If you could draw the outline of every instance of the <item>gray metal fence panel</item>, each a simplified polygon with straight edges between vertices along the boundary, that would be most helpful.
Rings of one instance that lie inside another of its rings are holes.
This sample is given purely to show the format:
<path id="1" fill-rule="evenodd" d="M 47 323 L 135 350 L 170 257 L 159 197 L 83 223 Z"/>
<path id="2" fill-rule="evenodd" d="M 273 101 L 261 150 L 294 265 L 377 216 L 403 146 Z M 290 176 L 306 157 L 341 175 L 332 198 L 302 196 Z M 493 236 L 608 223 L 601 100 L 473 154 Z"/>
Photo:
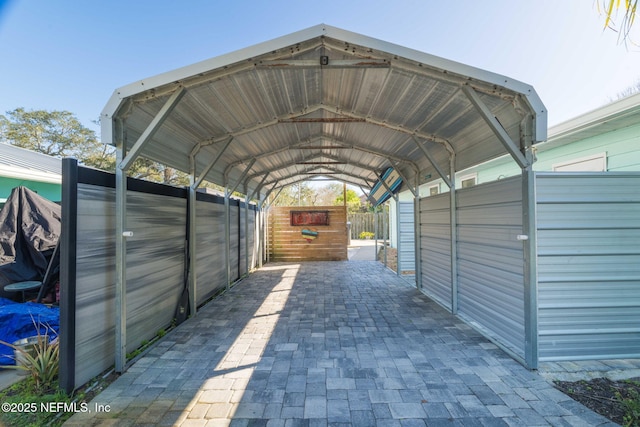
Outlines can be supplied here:
<path id="1" fill-rule="evenodd" d="M 77 248 L 76 297 L 75 316 L 76 320 L 75 341 L 75 367 L 74 386 L 82 385 L 98 374 L 112 366 L 114 362 L 115 343 L 114 339 L 115 317 L 115 189 L 92 185 L 78 184 Z"/>
<path id="2" fill-rule="evenodd" d="M 127 352 L 133 351 L 145 340 L 153 338 L 158 330 L 165 328 L 171 323 L 182 288 L 183 280 L 186 200 L 178 198 L 129 191 L 128 197 L 128 229 L 133 232 L 133 237 L 127 240 Z M 76 384 L 80 385 L 113 364 L 114 345 L 113 336 L 115 325 L 114 313 L 115 283 L 114 259 L 115 255 L 115 189 L 79 183 L 78 188 L 76 318 Z"/>
<path id="3" fill-rule="evenodd" d="M 226 287 L 225 281 L 226 267 L 224 256 L 224 241 L 225 237 L 224 224 L 224 204 L 197 200 L 196 204 L 197 214 L 196 220 L 197 234 L 196 239 L 197 291 L 197 305 L 201 304 L 213 295 Z"/>
<path id="4" fill-rule="evenodd" d="M 400 272 L 415 272 L 415 249 L 414 206 L 414 201 L 409 202 L 399 202 L 400 227 L 399 228 L 399 239 L 398 268 Z"/>
<path id="5" fill-rule="evenodd" d="M 640 243 L 640 173 L 537 173 L 536 178 L 537 195 L 538 293 L 539 353 L 541 361 L 640 357 Z"/>
<path id="6" fill-rule="evenodd" d="M 181 198 L 136 192 L 129 192 L 127 198 L 127 228 L 134 233 L 132 238 L 127 239 L 127 352 L 131 352 L 140 346 L 141 342 L 153 338 L 160 329 L 164 329 L 171 324 L 184 286 L 184 276 L 187 208 L 185 199 Z"/>
<path id="7" fill-rule="evenodd" d="M 449 192 L 438 195 L 422 198 L 420 202 L 420 225 L 422 280 L 423 292 L 441 304 L 450 311 L 451 307 L 451 245 Z"/>
<path id="8" fill-rule="evenodd" d="M 237 204 L 231 202 L 230 209 L 230 255 L 231 277 L 228 279 L 232 282 L 236 280 L 240 277 L 240 270 L 241 268 L 240 263 L 242 259 L 241 256 L 241 248 L 242 236 L 240 227 L 240 223 L 243 219 L 243 214 Z"/>
<path id="9" fill-rule="evenodd" d="M 522 180 L 520 176 L 458 190 L 457 194 L 458 224 L 458 307 L 460 316 L 470 321 L 517 355 L 524 357 L 524 259 L 522 242 L 517 240 L 517 236 L 522 233 Z"/>
<path id="10" fill-rule="evenodd" d="M 60 306 L 65 308 L 65 340 L 64 351 L 65 362 L 60 366 L 65 389 L 70 390 L 83 384 L 113 365 L 115 356 L 115 200 L 114 175 L 80 167 L 74 162 L 67 162 L 66 173 L 83 177 L 76 182 L 76 178 L 65 179 L 67 198 L 73 198 L 74 203 L 64 203 L 71 215 L 63 218 L 66 229 L 75 237 L 65 242 L 67 251 L 75 254 L 72 261 L 69 256 L 61 275 L 74 283 L 62 283 L 61 294 L 65 294 Z M 129 353 L 172 323 L 185 280 L 184 276 L 187 210 L 187 190 L 135 180 L 130 180 L 127 195 L 127 228 L 134 236 L 127 238 L 127 335 L 126 349 Z M 226 287 L 226 270 L 224 244 L 225 227 L 223 198 L 200 194 L 196 203 L 196 269 L 198 274 L 197 303 L 201 305 L 209 296 Z M 230 211 L 232 280 L 236 279 L 240 271 L 247 269 L 242 251 L 247 244 L 244 240 L 244 207 L 232 202 Z M 256 231 L 255 210 L 249 209 L 248 231 L 251 267 L 258 262 L 253 252 Z"/>

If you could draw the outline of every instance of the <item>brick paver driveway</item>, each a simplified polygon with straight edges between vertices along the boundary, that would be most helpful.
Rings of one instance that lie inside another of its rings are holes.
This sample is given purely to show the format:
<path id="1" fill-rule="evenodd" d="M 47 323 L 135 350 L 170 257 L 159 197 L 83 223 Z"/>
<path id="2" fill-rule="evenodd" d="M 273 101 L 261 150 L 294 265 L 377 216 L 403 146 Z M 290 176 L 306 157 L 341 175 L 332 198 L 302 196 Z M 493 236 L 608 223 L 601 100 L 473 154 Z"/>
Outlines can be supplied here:
<path id="1" fill-rule="evenodd" d="M 92 402 L 109 406 L 109 412 L 77 414 L 66 423 L 71 426 L 110 425 L 243 426 L 323 426 L 332 425 L 377 426 L 476 426 L 605 425 L 608 421 L 557 391 L 539 375 L 522 367 L 498 348 L 379 263 L 363 261 L 267 265 L 200 310 L 198 315 L 177 327 Z"/>

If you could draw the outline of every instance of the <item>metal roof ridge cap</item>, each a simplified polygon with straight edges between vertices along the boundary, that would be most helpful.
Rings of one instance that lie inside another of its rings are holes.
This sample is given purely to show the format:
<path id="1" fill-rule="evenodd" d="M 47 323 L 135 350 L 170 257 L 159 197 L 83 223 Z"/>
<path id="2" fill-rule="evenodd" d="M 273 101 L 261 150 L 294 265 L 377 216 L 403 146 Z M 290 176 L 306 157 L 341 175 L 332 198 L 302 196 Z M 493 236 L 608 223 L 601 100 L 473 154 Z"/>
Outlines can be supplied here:
<path id="1" fill-rule="evenodd" d="M 115 90 L 103 111 L 103 116 L 110 116 L 116 111 L 120 101 L 128 97 L 153 89 L 205 72 L 217 69 L 241 61 L 292 45 L 325 35 L 325 25 L 317 25 L 312 27 L 249 46 L 168 71 L 145 78 L 120 87 Z"/>
<path id="2" fill-rule="evenodd" d="M 326 30 L 326 36 L 347 42 L 376 49 L 384 52 L 429 65 L 435 68 L 453 72 L 461 76 L 469 77 L 487 83 L 498 85 L 524 95 L 532 94 L 537 95 L 533 86 L 516 79 L 500 74 L 463 63 L 390 42 L 335 27 L 325 26 Z M 380 44 L 385 47 L 374 47 L 370 43 Z"/>
<path id="3" fill-rule="evenodd" d="M 310 40 L 316 37 L 326 36 L 342 41 L 376 49 L 412 60 L 466 77 L 507 88 L 530 98 L 532 95 L 542 105 L 533 87 L 516 79 L 455 61 L 379 39 L 324 24 L 320 24 L 302 30 L 210 58 L 139 80 L 116 89 L 103 111 L 106 114 L 115 112 L 117 108 L 112 101 L 119 100 L 204 72 L 209 71 L 295 44 Z M 531 105 L 536 107 L 536 101 Z"/>

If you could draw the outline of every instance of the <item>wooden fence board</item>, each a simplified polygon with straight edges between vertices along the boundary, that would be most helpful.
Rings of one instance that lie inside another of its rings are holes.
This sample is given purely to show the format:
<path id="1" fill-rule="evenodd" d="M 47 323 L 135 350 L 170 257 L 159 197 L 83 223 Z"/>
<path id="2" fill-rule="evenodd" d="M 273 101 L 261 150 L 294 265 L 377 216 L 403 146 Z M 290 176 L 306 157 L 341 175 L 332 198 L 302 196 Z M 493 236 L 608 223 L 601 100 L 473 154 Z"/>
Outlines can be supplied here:
<path id="1" fill-rule="evenodd" d="M 347 221 L 346 210 L 345 206 L 313 207 L 297 207 L 272 207 L 269 212 L 269 257 L 271 261 L 297 262 L 302 261 L 347 260 Z M 297 226 L 291 226 L 290 211 L 319 211 L 317 210 L 328 211 L 329 217 L 329 225 Z M 305 240 L 302 234 L 302 229 L 306 229 L 318 232 L 318 237 L 310 241 Z"/>

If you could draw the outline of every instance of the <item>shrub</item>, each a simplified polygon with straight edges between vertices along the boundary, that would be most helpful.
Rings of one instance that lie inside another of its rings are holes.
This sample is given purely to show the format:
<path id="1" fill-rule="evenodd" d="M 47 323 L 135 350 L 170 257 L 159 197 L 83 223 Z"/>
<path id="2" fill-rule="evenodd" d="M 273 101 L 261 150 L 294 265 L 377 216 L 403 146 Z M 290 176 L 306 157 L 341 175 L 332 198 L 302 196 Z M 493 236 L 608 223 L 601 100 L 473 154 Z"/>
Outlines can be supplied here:
<path id="1" fill-rule="evenodd" d="M 372 232 L 364 231 L 359 234 L 359 239 L 371 239 L 374 237 L 374 233 Z"/>
<path id="2" fill-rule="evenodd" d="M 0 343 L 8 346 L 20 355 L 16 359 L 16 366 L 3 366 L 7 368 L 21 369 L 28 372 L 33 380 L 36 390 L 42 391 L 52 389 L 55 385 L 59 367 L 59 346 L 57 332 L 47 324 L 36 323 L 32 318 L 38 332 L 35 342 L 27 348 L 10 343 L 5 342 L 0 340 Z M 43 328 L 45 332 L 42 333 Z"/>

